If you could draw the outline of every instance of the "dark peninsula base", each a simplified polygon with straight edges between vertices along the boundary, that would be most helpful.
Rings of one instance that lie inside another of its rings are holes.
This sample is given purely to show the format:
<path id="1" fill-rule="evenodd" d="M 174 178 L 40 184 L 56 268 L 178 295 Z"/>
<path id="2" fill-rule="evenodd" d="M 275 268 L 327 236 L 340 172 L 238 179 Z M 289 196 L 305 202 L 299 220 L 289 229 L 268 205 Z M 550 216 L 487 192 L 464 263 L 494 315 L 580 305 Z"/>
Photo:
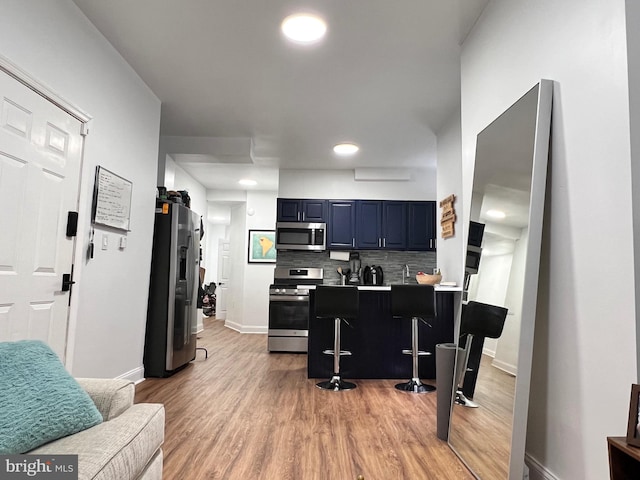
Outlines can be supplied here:
<path id="1" fill-rule="evenodd" d="M 360 290 L 359 317 L 348 326 L 342 323 L 341 332 L 341 341 L 342 349 L 351 351 L 353 356 L 343 356 L 340 361 L 342 377 L 346 379 L 411 379 L 412 363 L 411 356 L 402 354 L 402 349 L 411 349 L 411 320 L 392 317 L 390 307 L 390 290 Z M 437 291 L 436 296 L 438 318 L 429 321 L 432 328 L 419 321 L 419 349 L 433 353 L 419 359 L 419 373 L 421 379 L 435 379 L 435 344 L 453 342 L 454 332 L 453 310 L 455 291 Z M 323 350 L 333 348 L 333 319 L 317 319 L 314 314 L 315 295 L 311 290 L 308 348 L 308 378 L 329 378 L 333 372 L 333 356 L 322 354 Z"/>

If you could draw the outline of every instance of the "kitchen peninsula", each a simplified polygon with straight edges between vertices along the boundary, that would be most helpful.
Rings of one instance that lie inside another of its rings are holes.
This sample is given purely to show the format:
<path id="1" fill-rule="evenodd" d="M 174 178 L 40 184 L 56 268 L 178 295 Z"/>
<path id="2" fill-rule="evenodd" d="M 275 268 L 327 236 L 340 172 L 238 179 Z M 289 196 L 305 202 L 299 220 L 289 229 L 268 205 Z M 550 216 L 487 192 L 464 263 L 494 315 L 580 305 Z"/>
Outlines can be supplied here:
<path id="1" fill-rule="evenodd" d="M 353 355 L 342 357 L 340 367 L 342 377 L 346 379 L 411 379 L 412 367 L 411 355 L 402 354 L 402 349 L 411 349 L 411 321 L 407 318 L 396 318 L 391 315 L 391 286 L 359 286 L 359 314 L 357 320 L 349 321 L 349 325 L 342 324 L 341 333 L 341 349 L 351 351 Z M 419 370 L 420 378 L 435 379 L 435 344 L 453 342 L 454 336 L 454 297 L 461 287 L 436 287 L 436 296 L 437 318 L 429 321 L 430 326 L 419 321 L 419 349 L 433 354 L 419 358 Z M 324 350 L 332 348 L 334 323 L 331 319 L 315 318 L 315 294 L 311 289 L 309 309 L 308 366 L 308 378 L 329 378 L 333 373 L 333 357 L 322 353 Z"/>

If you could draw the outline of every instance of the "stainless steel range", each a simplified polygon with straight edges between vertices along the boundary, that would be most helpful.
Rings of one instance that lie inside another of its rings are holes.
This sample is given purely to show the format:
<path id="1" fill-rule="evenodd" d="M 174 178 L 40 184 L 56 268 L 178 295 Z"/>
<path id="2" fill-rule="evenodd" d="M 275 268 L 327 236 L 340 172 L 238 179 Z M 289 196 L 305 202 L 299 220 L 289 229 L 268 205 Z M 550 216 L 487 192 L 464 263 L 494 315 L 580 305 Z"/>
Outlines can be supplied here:
<path id="1" fill-rule="evenodd" d="M 323 268 L 290 268 L 276 267 L 274 273 L 274 282 L 269 289 L 269 310 L 268 351 L 273 352 L 307 352 L 309 312 L 309 286 L 323 284 Z"/>

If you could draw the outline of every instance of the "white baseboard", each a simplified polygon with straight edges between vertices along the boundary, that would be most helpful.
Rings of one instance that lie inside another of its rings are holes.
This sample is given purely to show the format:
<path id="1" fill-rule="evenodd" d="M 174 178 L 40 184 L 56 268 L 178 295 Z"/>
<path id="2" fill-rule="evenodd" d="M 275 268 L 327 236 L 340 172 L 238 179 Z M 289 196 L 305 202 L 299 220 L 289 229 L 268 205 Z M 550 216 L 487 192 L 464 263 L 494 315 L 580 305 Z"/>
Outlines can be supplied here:
<path id="1" fill-rule="evenodd" d="M 265 326 L 247 326 L 234 322 L 225 319 L 225 326 L 240 333 L 247 334 L 267 334 L 269 328 Z"/>
<path id="2" fill-rule="evenodd" d="M 242 325 L 235 322 L 233 322 L 229 320 L 224 320 L 224 324 L 226 328 L 227 327 L 240 333 L 242 333 Z"/>
<path id="3" fill-rule="evenodd" d="M 529 469 L 529 480 L 561 480 L 551 472 L 539 462 L 534 458 L 528 454 L 525 454 L 525 462 Z"/>
<path id="4" fill-rule="evenodd" d="M 123 374 L 115 378 L 117 378 L 130 380 L 137 384 L 145 380 L 144 373 L 144 367 L 140 366 Z"/>
<path id="5" fill-rule="evenodd" d="M 497 368 L 511 375 L 515 376 L 517 372 L 517 366 L 512 365 L 505 362 L 503 362 L 494 358 L 492 362 L 492 366 Z"/>

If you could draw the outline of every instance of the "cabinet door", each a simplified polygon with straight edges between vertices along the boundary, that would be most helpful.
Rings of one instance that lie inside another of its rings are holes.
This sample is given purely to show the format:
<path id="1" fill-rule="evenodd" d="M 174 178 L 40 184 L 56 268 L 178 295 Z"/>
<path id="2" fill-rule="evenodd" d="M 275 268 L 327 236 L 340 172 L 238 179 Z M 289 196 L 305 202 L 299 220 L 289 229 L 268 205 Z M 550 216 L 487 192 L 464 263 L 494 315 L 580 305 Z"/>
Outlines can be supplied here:
<path id="1" fill-rule="evenodd" d="M 426 202 L 408 202 L 408 231 L 407 248 L 410 250 L 436 251 L 436 202 L 430 201 Z"/>
<path id="2" fill-rule="evenodd" d="M 332 249 L 351 249 L 355 247 L 355 212 L 356 210 L 354 201 L 343 201 L 331 200 L 328 204 L 329 209 L 328 216 L 329 222 L 327 226 L 328 233 L 327 238 L 327 248 Z"/>
<path id="3" fill-rule="evenodd" d="M 302 221 L 306 222 L 315 223 L 322 223 L 326 222 L 327 216 L 327 200 L 306 200 L 302 200 Z"/>
<path id="4" fill-rule="evenodd" d="M 296 222 L 301 221 L 301 200 L 297 199 L 291 199 L 277 198 L 277 222 Z"/>
<path id="5" fill-rule="evenodd" d="M 403 250 L 407 248 L 407 203 L 402 201 L 384 201 L 382 204 L 382 236 L 383 240 L 382 245 L 384 249 Z"/>
<path id="6" fill-rule="evenodd" d="M 362 249 L 369 248 L 382 248 L 382 201 L 360 200 L 356 202 L 356 243 L 357 247 Z"/>

